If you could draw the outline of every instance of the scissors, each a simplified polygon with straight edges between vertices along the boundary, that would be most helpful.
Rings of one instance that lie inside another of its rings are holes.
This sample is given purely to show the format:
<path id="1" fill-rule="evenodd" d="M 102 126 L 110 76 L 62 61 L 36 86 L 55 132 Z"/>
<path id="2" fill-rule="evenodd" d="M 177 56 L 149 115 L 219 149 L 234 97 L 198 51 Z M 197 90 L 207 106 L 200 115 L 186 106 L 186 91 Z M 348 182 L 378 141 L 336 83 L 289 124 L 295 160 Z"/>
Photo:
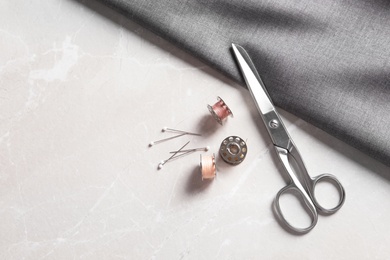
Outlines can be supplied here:
<path id="1" fill-rule="evenodd" d="M 233 51 L 245 81 L 258 109 L 270 136 L 277 154 L 284 167 L 284 169 L 289 178 L 289 184 L 280 190 L 277 194 L 273 203 L 275 212 L 281 223 L 289 230 L 301 234 L 306 233 L 313 229 L 317 222 L 319 213 L 326 215 L 333 214 L 341 208 L 345 200 L 345 191 L 342 185 L 336 177 L 330 174 L 322 174 L 312 178 L 309 176 L 301 156 L 290 136 L 273 104 L 273 103 L 253 63 L 244 48 L 236 44 L 232 44 Z M 286 220 L 281 209 L 280 202 L 280 198 L 283 194 L 296 192 L 297 196 L 306 208 L 307 213 L 311 216 L 311 224 L 307 227 L 296 227 Z M 339 200 L 337 205 L 332 208 L 323 208 L 316 199 L 315 192 L 316 185 L 321 181 L 330 182 L 336 187 L 339 193 Z"/>

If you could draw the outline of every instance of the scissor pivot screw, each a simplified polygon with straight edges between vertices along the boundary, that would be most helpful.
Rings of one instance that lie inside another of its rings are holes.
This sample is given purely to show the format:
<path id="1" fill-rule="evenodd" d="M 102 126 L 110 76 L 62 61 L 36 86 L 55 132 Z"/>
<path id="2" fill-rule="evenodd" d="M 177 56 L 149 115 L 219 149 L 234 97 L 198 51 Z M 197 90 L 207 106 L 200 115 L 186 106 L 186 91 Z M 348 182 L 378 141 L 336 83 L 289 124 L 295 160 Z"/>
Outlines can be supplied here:
<path id="1" fill-rule="evenodd" d="M 279 122 L 275 119 L 274 119 L 269 122 L 269 126 L 274 129 L 279 127 Z"/>

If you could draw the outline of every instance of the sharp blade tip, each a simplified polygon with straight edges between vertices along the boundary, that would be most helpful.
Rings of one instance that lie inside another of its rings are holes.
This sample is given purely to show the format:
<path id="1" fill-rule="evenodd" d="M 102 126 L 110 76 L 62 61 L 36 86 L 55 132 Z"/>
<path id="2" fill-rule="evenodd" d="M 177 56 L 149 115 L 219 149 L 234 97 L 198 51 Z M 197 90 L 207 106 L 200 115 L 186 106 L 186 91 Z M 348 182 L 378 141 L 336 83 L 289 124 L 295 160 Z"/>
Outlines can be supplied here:
<path id="1" fill-rule="evenodd" d="M 232 43 L 232 48 L 234 49 L 238 49 L 236 48 L 240 46 L 238 44 Z"/>

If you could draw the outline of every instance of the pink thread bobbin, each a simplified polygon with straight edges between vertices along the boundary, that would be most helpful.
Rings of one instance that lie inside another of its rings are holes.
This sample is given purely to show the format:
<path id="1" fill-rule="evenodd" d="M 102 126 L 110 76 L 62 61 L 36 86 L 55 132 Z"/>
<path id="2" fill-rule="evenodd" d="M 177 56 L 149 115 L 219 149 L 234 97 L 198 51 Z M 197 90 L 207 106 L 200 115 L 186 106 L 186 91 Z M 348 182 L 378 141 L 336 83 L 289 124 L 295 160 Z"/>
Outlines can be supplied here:
<path id="1" fill-rule="evenodd" d="M 212 179 L 216 177 L 216 169 L 215 158 L 215 154 L 211 154 L 213 155 L 203 155 L 205 156 L 200 155 L 200 167 L 202 176 L 202 180 L 207 179 Z"/>
<path id="2" fill-rule="evenodd" d="M 223 100 L 218 96 L 217 98 L 218 100 L 213 106 L 207 105 L 208 109 L 214 118 L 218 123 L 222 125 L 222 121 L 229 116 L 229 115 L 233 117 L 233 113 L 232 112 Z"/>

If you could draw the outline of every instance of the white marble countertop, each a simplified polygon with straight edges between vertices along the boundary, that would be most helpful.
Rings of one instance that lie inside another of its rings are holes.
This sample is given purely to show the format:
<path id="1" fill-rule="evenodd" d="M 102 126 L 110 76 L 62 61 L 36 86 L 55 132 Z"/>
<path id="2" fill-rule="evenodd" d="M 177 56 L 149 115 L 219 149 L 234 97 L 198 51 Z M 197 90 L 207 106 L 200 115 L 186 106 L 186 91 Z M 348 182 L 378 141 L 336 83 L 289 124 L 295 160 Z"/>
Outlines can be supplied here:
<path id="1" fill-rule="evenodd" d="M 0 234 L 0 259 L 287 259 L 388 259 L 390 252 L 390 168 L 286 112 L 280 111 L 287 127 L 300 150 L 311 175 L 329 172 L 337 176 L 345 187 L 347 196 L 344 206 L 333 216 L 320 216 L 316 227 L 307 235 L 297 236 L 286 232 L 276 221 L 271 206 L 275 195 L 286 183 L 282 176 L 282 169 L 248 91 L 234 83 L 206 65 L 113 11 L 93 1 L 52 0 L 38 1 L 5 0 L 0 3 Z M 248 142 L 248 156 L 240 165 L 230 166 L 217 157 L 218 176 L 214 181 L 201 181 L 199 169 L 199 152 L 166 164 L 162 170 L 157 170 L 158 163 L 169 156 L 169 152 L 190 141 L 189 147 L 211 146 L 207 154 L 216 153 L 222 140 L 229 135 L 238 135 Z M 211 117 L 205 105 L 216 103 L 216 96 L 221 96 L 235 113 L 221 127 Z M 186 136 L 149 148 L 149 142 L 169 135 L 160 131 L 164 126 L 202 133 L 202 137 Z"/>

